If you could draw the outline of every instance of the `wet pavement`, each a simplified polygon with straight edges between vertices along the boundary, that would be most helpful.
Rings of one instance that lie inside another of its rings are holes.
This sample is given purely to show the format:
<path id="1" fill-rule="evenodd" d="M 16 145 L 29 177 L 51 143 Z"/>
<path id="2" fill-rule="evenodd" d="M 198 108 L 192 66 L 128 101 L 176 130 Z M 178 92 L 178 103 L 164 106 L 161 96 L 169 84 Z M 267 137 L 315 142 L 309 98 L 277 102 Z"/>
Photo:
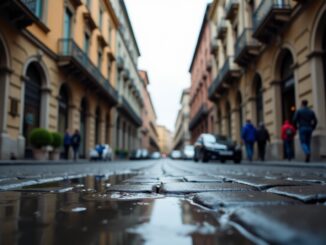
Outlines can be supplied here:
<path id="1" fill-rule="evenodd" d="M 316 167 L 253 165 L 242 165 L 212 163 L 207 164 L 184 161 L 160 160 L 156 161 L 78 164 L 38 166 L 0 166 L 0 244 L 186 244 L 326 244 L 326 166 Z"/>

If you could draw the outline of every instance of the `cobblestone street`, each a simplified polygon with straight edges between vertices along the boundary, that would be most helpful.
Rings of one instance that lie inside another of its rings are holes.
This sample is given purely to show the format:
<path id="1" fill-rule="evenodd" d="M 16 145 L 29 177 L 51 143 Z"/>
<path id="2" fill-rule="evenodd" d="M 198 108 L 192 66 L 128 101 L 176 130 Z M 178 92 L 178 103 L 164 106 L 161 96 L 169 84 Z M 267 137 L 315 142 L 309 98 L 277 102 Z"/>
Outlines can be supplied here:
<path id="1" fill-rule="evenodd" d="M 316 165 L 288 164 L 243 164 L 239 165 L 214 163 L 205 164 L 185 161 L 159 160 L 155 161 L 73 163 L 50 165 L 9 165 L 0 167 L 1 178 L 0 209 L 3 210 L 0 220 L 1 234 L 1 244 L 42 244 L 42 241 L 64 244 L 216 244 L 326 244 L 326 228 L 323 221 L 326 216 L 326 167 L 321 164 Z"/>

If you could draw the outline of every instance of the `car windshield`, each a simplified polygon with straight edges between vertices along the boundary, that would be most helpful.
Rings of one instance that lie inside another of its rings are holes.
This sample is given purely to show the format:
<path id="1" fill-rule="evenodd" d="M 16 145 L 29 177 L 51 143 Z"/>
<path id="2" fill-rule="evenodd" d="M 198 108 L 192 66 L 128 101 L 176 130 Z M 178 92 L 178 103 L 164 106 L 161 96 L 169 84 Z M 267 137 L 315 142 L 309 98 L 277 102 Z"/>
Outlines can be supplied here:
<path id="1" fill-rule="evenodd" d="M 216 143 L 216 139 L 215 136 L 207 134 L 206 136 L 205 134 L 203 138 L 205 143 Z"/>

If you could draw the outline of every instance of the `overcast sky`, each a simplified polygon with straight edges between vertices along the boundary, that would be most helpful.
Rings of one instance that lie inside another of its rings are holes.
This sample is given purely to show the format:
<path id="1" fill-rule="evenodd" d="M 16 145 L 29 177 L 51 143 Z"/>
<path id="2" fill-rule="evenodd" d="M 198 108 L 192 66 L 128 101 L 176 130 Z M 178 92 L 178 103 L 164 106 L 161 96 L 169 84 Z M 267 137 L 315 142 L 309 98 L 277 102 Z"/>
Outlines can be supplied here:
<path id="1" fill-rule="evenodd" d="M 211 0 L 125 0 L 136 38 L 140 49 L 141 55 L 139 62 L 139 68 L 148 71 L 150 81 L 150 85 L 149 89 L 158 118 L 158 124 L 164 125 L 173 132 L 177 113 L 180 107 L 179 103 L 182 90 L 190 86 L 190 76 L 188 72 L 206 7 Z"/>

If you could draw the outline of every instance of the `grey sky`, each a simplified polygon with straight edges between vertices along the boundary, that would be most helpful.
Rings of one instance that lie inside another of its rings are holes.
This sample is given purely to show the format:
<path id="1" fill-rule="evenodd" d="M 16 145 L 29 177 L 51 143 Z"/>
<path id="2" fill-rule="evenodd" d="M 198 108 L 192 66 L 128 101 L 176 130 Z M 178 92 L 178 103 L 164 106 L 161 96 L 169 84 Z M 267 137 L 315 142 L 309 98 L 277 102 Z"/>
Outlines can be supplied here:
<path id="1" fill-rule="evenodd" d="M 190 76 L 188 71 L 195 47 L 206 6 L 212 0 L 125 0 L 138 44 L 140 48 L 141 54 L 139 65 L 140 69 L 148 70 L 149 78 L 151 83 L 149 88 L 158 118 L 158 123 L 167 126 L 170 130 L 174 131 L 174 125 L 179 107 L 179 102 L 182 90 L 190 85 Z"/>

